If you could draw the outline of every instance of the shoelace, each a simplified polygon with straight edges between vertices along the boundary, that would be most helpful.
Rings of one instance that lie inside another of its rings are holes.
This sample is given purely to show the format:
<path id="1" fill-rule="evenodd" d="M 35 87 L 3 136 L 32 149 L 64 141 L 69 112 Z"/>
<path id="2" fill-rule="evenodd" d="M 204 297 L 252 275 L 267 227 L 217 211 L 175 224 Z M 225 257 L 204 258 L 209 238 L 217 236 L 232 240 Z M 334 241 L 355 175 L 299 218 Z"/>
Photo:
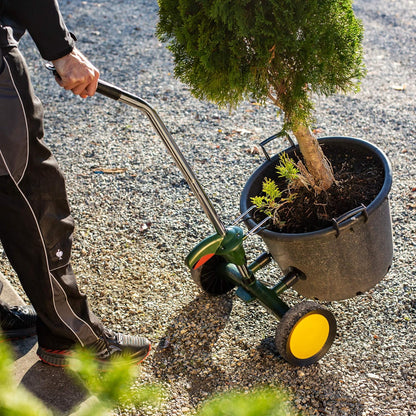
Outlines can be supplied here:
<path id="1" fill-rule="evenodd" d="M 94 353 L 99 359 L 104 359 L 109 357 L 110 353 L 109 346 L 107 340 L 103 337 L 99 337 L 95 342 L 89 345 L 88 344 L 88 349 Z"/>
<path id="2" fill-rule="evenodd" d="M 103 332 L 104 337 L 107 340 L 115 340 L 116 342 L 120 340 L 117 337 L 117 333 L 109 329 L 107 329 L 105 328 Z"/>

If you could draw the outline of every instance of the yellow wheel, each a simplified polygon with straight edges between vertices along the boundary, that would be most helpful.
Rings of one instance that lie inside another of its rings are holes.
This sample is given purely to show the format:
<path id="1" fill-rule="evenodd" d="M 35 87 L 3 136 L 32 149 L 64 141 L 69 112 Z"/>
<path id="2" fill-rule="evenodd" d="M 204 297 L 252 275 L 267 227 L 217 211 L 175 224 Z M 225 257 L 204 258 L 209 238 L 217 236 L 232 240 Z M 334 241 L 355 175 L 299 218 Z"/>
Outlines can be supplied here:
<path id="1" fill-rule="evenodd" d="M 307 301 L 298 304 L 293 307 L 284 315 L 277 328 L 275 341 L 277 350 L 284 359 L 290 363 L 299 366 L 304 366 L 312 364 L 316 362 L 326 354 L 333 342 L 336 332 L 336 322 L 335 318 L 331 312 L 323 306 L 316 303 Z"/>

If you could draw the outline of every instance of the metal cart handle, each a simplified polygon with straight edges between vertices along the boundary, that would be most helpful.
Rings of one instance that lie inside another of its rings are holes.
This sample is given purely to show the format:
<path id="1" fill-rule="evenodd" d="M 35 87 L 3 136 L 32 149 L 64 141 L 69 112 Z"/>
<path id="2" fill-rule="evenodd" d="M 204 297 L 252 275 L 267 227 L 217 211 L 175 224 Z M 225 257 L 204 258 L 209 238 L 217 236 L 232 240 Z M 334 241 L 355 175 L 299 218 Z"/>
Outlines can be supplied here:
<path id="1" fill-rule="evenodd" d="M 226 229 L 219 217 L 207 195 L 202 188 L 189 164 L 184 157 L 170 133 L 157 113 L 146 101 L 103 80 L 98 80 L 97 92 L 110 98 L 122 102 L 138 109 L 145 113 L 171 155 L 200 204 L 205 213 L 219 235 L 226 236 Z M 55 76 L 59 76 L 52 64 L 46 64 L 47 69 L 53 72 Z"/>

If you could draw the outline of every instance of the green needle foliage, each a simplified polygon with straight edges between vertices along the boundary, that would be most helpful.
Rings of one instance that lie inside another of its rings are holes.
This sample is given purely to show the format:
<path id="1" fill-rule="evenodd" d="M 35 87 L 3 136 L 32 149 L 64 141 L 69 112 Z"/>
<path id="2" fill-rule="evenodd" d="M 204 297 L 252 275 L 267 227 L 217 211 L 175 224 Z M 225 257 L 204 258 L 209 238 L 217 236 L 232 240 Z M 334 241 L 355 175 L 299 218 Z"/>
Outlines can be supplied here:
<path id="1" fill-rule="evenodd" d="M 359 90 L 359 81 L 365 74 L 362 52 L 363 26 L 354 14 L 351 0 L 159 0 L 159 20 L 157 31 L 160 40 L 166 43 L 173 55 L 175 76 L 190 87 L 192 93 L 198 98 L 212 101 L 221 106 L 236 107 L 242 100 L 253 99 L 261 103 L 271 100 L 285 116 L 281 133 L 292 131 L 298 142 L 313 191 L 318 194 L 336 184 L 332 169 L 310 128 L 313 118 L 313 95 L 327 96 L 339 92 L 353 92 Z"/>
<path id="2" fill-rule="evenodd" d="M 282 153 L 280 157 L 280 163 L 276 166 L 276 170 L 278 174 L 279 177 L 284 178 L 290 183 L 297 180 L 299 177 L 299 170 L 296 166 L 294 162 L 286 153 Z"/>
<path id="3" fill-rule="evenodd" d="M 293 416 L 296 414 L 293 409 L 289 404 L 288 397 L 279 390 L 266 387 L 253 390 L 249 393 L 239 392 L 231 392 L 217 397 L 206 403 L 197 414 L 197 416 Z"/>
<path id="4" fill-rule="evenodd" d="M 111 364 L 103 368 L 101 364 L 94 359 L 91 352 L 79 348 L 74 357 L 69 360 L 69 368 L 75 375 L 79 377 L 83 384 L 98 400 L 83 408 L 77 414 L 77 416 L 94 416 L 101 415 L 118 406 L 140 409 L 143 405 L 157 407 L 159 406 L 163 392 L 162 387 L 155 385 L 143 385 L 137 388 L 131 388 L 138 376 L 139 367 L 126 358 L 120 358 L 112 360 Z"/>
<path id="5" fill-rule="evenodd" d="M 268 97 L 281 108 L 285 117 L 285 130 L 299 124 L 310 125 L 313 106 L 310 93 L 329 95 L 340 91 L 345 92 L 358 90 L 359 80 L 365 73 L 362 58 L 362 45 L 363 29 L 353 12 L 351 0 L 159 0 L 160 7 L 157 34 L 162 41 L 167 43 L 175 61 L 175 75 L 190 87 L 193 94 L 200 99 L 208 99 L 222 106 L 235 106 L 244 99 L 251 98 L 264 103 Z"/>
<path id="6" fill-rule="evenodd" d="M 12 370 L 13 360 L 8 345 L 0 338 L 0 415 L 5 416 L 51 416 L 54 414 L 44 406 L 42 402 L 22 387 L 17 387 L 13 381 L 13 375 Z"/>
<path id="7" fill-rule="evenodd" d="M 262 185 L 262 194 L 251 198 L 251 202 L 257 207 L 259 211 L 264 213 L 272 219 L 274 225 L 278 226 L 281 229 L 285 224 L 285 222 L 281 220 L 279 212 L 283 205 L 293 203 L 297 196 L 297 194 L 291 191 L 299 186 L 299 181 L 302 177 L 294 162 L 285 152 L 280 157 L 280 163 L 275 167 L 279 178 L 284 178 L 286 182 L 286 186 L 284 190 L 280 189 L 274 180 L 267 178 L 264 179 Z"/>

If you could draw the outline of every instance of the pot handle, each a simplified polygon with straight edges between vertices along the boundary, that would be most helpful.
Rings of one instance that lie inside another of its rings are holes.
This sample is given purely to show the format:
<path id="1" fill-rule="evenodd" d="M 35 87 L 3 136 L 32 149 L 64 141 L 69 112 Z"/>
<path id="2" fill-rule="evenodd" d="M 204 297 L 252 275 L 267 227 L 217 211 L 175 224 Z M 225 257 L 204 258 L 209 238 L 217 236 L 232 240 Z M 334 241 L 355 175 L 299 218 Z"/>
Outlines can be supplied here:
<path id="1" fill-rule="evenodd" d="M 361 213 L 364 215 L 365 221 L 365 223 L 368 219 L 368 215 L 366 207 L 363 203 L 360 206 L 353 209 L 347 212 L 335 219 L 334 217 L 332 220 L 332 224 L 336 231 L 336 236 L 337 238 L 340 234 L 340 227 L 342 227 L 342 223 L 350 219 L 354 221 L 358 219 L 358 217 Z"/>
<path id="2" fill-rule="evenodd" d="M 280 132 L 278 133 L 273 135 L 266 139 L 260 143 L 259 144 L 265 156 L 266 160 L 270 160 L 270 157 L 264 146 L 275 139 L 281 137 L 285 136 L 288 140 L 293 148 L 294 146 L 295 148 L 295 144 L 289 134 L 285 132 Z"/>

